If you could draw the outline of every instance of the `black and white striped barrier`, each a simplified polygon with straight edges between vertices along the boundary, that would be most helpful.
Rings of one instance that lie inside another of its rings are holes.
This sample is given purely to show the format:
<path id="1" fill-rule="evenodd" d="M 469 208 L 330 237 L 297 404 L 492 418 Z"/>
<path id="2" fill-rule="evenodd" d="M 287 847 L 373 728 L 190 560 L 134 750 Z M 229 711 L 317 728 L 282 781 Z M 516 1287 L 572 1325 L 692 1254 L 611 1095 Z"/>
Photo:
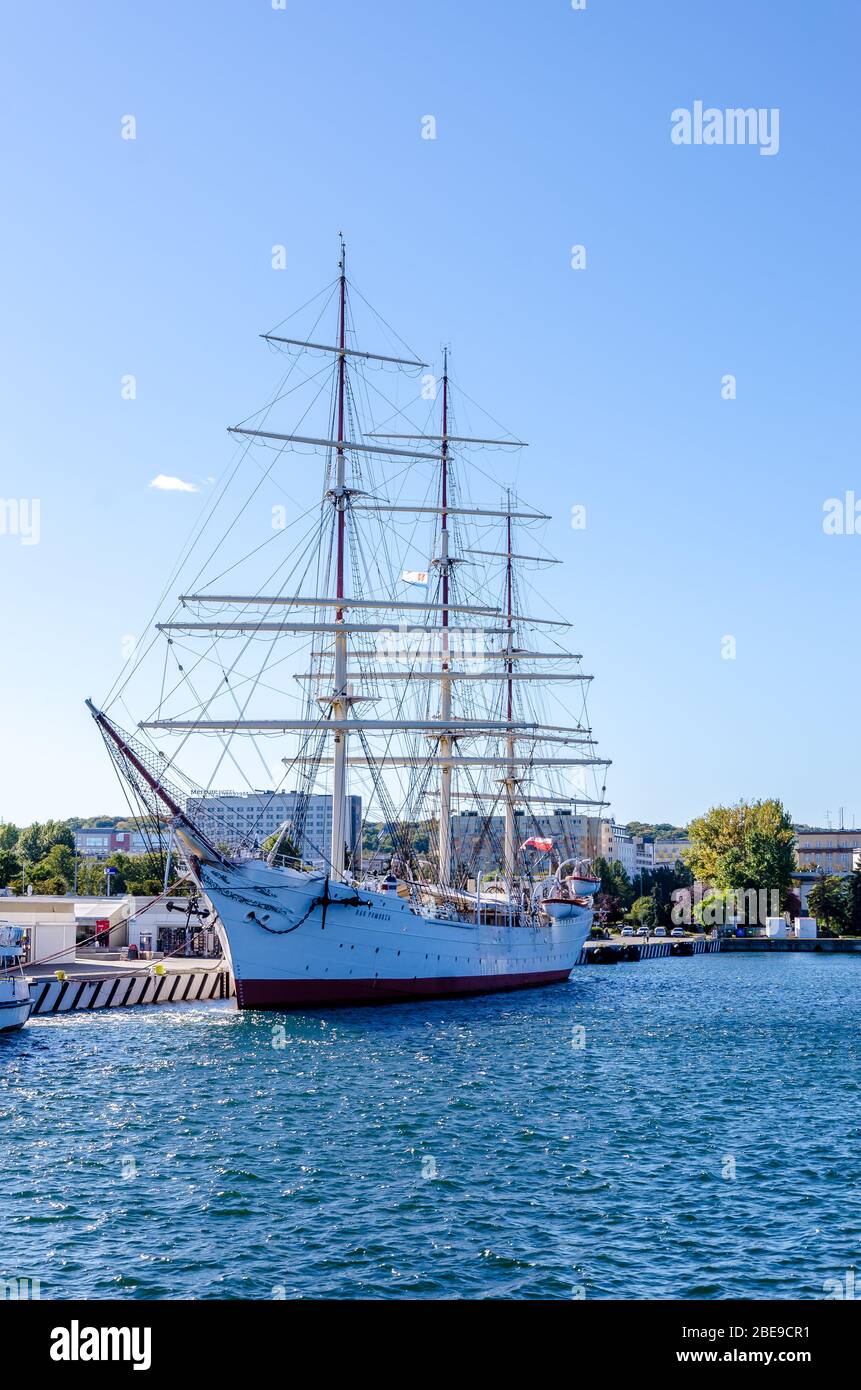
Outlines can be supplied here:
<path id="1" fill-rule="evenodd" d="M 62 1014 L 73 1011 L 131 1007 L 137 1005 L 188 1003 L 233 997 L 233 981 L 228 969 L 220 967 L 206 970 L 167 971 L 163 974 L 128 972 L 116 976 L 72 977 L 62 980 L 51 978 L 30 981 L 32 1007 L 31 1016 Z"/>
<path id="2" fill-rule="evenodd" d="M 584 947 L 578 964 L 604 964 L 627 960 L 648 960 L 666 957 L 688 957 L 693 955 L 720 952 L 722 942 L 717 938 L 667 939 L 645 942 L 627 939 L 617 941 L 593 942 Z M 636 948 L 637 954 L 630 952 L 630 948 Z"/>

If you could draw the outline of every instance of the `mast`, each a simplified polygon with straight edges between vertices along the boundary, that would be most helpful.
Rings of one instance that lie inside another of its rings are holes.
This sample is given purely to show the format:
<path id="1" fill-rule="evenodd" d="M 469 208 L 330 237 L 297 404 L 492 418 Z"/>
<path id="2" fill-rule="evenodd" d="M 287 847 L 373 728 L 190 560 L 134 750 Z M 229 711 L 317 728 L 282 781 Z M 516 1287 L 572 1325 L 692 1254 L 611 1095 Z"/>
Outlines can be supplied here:
<path id="1" fill-rule="evenodd" d="M 516 866 L 515 825 L 515 775 L 514 766 L 515 742 L 513 733 L 509 733 L 506 743 L 509 760 L 505 774 L 504 844 L 503 873 L 510 901 L 513 893 Z M 513 561 L 511 499 L 510 488 L 507 492 L 508 515 L 506 521 L 506 613 L 507 625 L 511 630 L 513 610 Z M 509 658 L 506 662 L 506 670 L 508 675 L 506 717 L 510 726 L 513 722 L 513 663 Z M 510 630 L 507 642 L 509 654 L 514 645 L 513 634 Z"/>
<path id="2" fill-rule="evenodd" d="M 332 839 L 330 856 L 331 876 L 336 880 L 343 879 L 345 866 L 345 839 L 347 732 L 343 725 L 347 717 L 349 703 L 347 695 L 347 632 L 343 627 L 345 610 L 340 606 L 336 612 L 336 622 L 339 627 L 334 636 L 334 680 L 331 718 L 339 725 L 334 734 Z M 341 600 L 346 597 L 344 583 L 345 519 L 346 494 L 345 487 L 345 452 L 346 312 L 345 244 L 341 236 L 339 291 L 339 319 L 337 377 L 337 432 L 336 483 L 334 494 L 337 533 L 336 548 L 336 599 Z"/>
<path id="3" fill-rule="evenodd" d="M 440 719 L 445 731 L 439 741 L 440 758 L 449 758 L 453 741 L 448 730 L 451 720 L 452 696 L 452 683 L 445 673 L 450 669 L 449 654 L 449 564 L 447 511 L 448 499 L 448 395 L 447 348 L 445 348 L 443 362 L 442 430 L 441 451 L 441 535 L 440 564 L 442 576 L 442 671 L 440 705 Z M 439 833 L 439 879 L 441 886 L 448 886 L 451 879 L 451 810 L 452 768 L 449 762 L 441 766 L 440 779 Z"/>
<path id="4" fill-rule="evenodd" d="M 349 395 L 353 360 L 417 369 L 427 366 L 415 358 L 369 352 L 347 335 L 346 249 L 342 236 L 335 288 L 337 329 L 327 343 L 262 334 L 275 351 L 286 346 L 334 355 L 326 425 L 307 423 L 308 434 L 258 428 L 268 417 L 232 427 L 229 432 L 300 463 L 303 450 L 324 451 L 328 461 L 325 500 L 334 506 L 325 564 L 326 584 L 307 588 L 306 575 L 256 592 L 195 592 L 179 595 L 179 610 L 155 628 L 171 642 L 173 632 L 210 640 L 238 638 L 239 659 L 254 639 L 312 638 L 309 668 L 290 674 L 307 691 L 300 718 L 270 718 L 251 701 L 259 675 L 246 698 L 241 686 L 252 679 L 236 659 L 236 679 L 221 678 L 209 698 L 194 697 L 200 711 L 191 719 L 187 707 L 165 719 L 160 700 L 156 717 L 139 726 L 148 731 L 219 735 L 227 757 L 233 735 L 302 734 L 298 755 L 283 762 L 332 795 L 331 844 L 326 847 L 333 880 L 343 880 L 347 872 L 347 790 L 351 767 L 371 772 L 386 815 L 394 814 L 391 789 L 378 781 L 388 769 L 423 769 L 421 779 L 393 778 L 408 798 L 428 796 L 426 768 L 437 780 L 438 881 L 444 893 L 453 886 L 453 802 L 478 798 L 504 810 L 503 870 L 512 901 L 522 864 L 518 853 L 516 807 L 569 801 L 544 787 L 530 797 L 531 779 L 536 770 L 606 765 L 593 754 L 592 731 L 581 723 L 553 727 L 531 719 L 531 687 L 520 682 L 588 683 L 592 677 L 568 666 L 580 656 L 523 635 L 536 629 L 570 627 L 562 617 L 522 613 L 513 562 L 560 563 L 547 556 L 514 553 L 515 522 L 526 526 L 549 518 L 517 502 L 511 488 L 495 506 L 472 505 L 454 484 L 461 447 L 524 448 L 521 439 L 459 436 L 451 405 L 447 347 L 443 349 L 440 434 L 366 431 L 359 402 Z M 439 541 L 431 562 L 442 580 L 424 603 L 401 597 L 391 564 L 403 516 L 413 517 L 416 526 L 439 522 Z M 438 496 L 413 502 L 374 486 L 364 493 L 355 468 L 363 454 L 398 461 L 395 480 L 405 473 L 404 461 L 421 460 L 439 469 Z M 505 560 L 505 592 L 491 605 L 482 593 L 461 593 L 454 566 L 475 560 Z M 376 554 L 361 545 L 357 528 L 371 514 L 383 535 Z M 478 527 L 474 545 L 451 555 L 451 526 Z M 458 660 L 462 638 L 472 631 L 478 625 L 482 641 L 470 661 Z M 481 540 L 489 523 L 505 521 L 505 548 Z M 455 789 L 455 773 L 463 768 L 473 790 Z M 413 642 L 407 614 L 416 616 L 420 643 Z M 301 430 L 310 406 L 293 428 Z"/>

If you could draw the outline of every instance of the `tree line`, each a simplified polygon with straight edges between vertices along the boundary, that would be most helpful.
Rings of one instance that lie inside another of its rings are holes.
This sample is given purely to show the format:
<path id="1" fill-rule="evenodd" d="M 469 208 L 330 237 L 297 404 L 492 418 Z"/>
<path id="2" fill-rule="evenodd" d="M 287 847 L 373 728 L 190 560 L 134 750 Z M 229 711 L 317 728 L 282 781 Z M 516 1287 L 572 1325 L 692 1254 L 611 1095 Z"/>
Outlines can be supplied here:
<path id="1" fill-rule="evenodd" d="M 593 865 L 602 885 L 595 899 L 596 919 L 608 925 L 625 921 L 649 927 L 672 924 L 672 909 L 680 891 L 690 891 L 696 882 L 707 889 L 694 909 L 694 925 L 707 926 L 721 922 L 724 909 L 739 892 L 767 893 L 779 911 L 796 917 L 802 908 L 793 888 L 792 876 L 795 871 L 795 827 L 779 799 L 768 799 L 715 807 L 692 821 L 685 832 L 674 826 L 631 823 L 629 828 L 688 837 L 690 844 L 675 863 L 643 871 L 630 878 L 620 862 L 598 858 Z M 70 894 L 97 896 L 106 892 L 106 869 L 113 869 L 110 892 L 152 896 L 163 890 L 164 856 L 156 852 L 134 857 L 117 852 L 102 860 L 76 857 L 74 832 L 77 827 L 135 828 L 135 822 L 99 816 L 86 823 L 79 819 L 38 821 L 26 826 L 0 825 L 0 887 L 15 893 Z M 809 910 L 828 933 L 861 935 L 861 870 L 845 876 L 822 874 L 808 895 Z M 366 826 L 366 850 L 395 848 L 395 838 L 386 822 Z M 428 850 L 429 822 L 416 822 L 412 827 L 416 851 Z M 290 838 L 279 845 L 279 856 L 297 862 L 298 851 Z M 274 836 L 264 844 L 264 852 L 274 845 Z"/>
<path id="2" fill-rule="evenodd" d="M 76 892 L 82 896 L 97 896 L 105 894 L 109 868 L 115 870 L 110 876 L 111 894 L 155 895 L 163 889 L 164 861 L 160 853 L 149 853 L 137 856 L 115 853 L 104 859 L 84 859 L 76 855 L 74 829 L 81 822 L 49 820 L 24 827 L 8 824 L 0 825 L 0 886 L 18 894 L 26 894 L 30 887 L 34 893 L 64 895 Z"/>
<path id="3" fill-rule="evenodd" d="M 601 925 L 611 925 L 626 922 L 651 928 L 657 925 L 669 926 L 675 890 L 691 887 L 694 877 L 681 858 L 673 865 L 664 865 L 637 873 L 632 881 L 620 862 L 599 857 L 593 861 L 593 868 L 601 883 L 601 889 L 594 899 L 596 920 Z"/>
<path id="4" fill-rule="evenodd" d="M 690 893 L 691 925 L 708 928 L 732 916 L 743 895 L 768 904 L 768 915 L 800 915 L 801 903 L 794 887 L 796 828 L 781 801 L 773 798 L 714 807 L 692 821 L 686 830 L 690 845 L 681 852 L 677 864 L 643 872 L 631 880 L 617 861 L 595 860 L 595 869 L 601 880 L 601 890 L 595 899 L 597 920 L 606 923 L 629 922 L 647 926 L 671 926 L 673 906 L 685 892 Z M 861 935 L 861 871 L 845 876 L 822 874 L 808 895 L 808 910 L 829 933 Z M 689 891 L 698 884 L 696 895 Z"/>

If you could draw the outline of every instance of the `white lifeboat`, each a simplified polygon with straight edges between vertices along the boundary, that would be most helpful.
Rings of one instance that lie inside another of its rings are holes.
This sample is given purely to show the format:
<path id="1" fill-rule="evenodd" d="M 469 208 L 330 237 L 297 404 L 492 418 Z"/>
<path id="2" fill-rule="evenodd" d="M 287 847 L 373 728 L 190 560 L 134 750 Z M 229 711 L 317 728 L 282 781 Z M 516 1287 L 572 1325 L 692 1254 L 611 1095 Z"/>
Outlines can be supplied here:
<path id="1" fill-rule="evenodd" d="M 584 909 L 591 911 L 593 897 L 600 889 L 600 879 L 592 871 L 590 861 L 581 861 L 561 864 L 554 877 L 541 885 L 537 895 L 542 909 L 552 918 L 560 920 L 580 915 Z"/>

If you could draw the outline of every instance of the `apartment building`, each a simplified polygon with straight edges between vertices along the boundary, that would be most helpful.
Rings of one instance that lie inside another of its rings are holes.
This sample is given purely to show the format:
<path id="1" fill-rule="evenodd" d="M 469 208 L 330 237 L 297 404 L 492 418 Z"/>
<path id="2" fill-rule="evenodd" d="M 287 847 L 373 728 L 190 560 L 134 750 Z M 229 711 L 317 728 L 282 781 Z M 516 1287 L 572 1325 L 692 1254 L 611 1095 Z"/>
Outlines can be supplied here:
<path id="1" fill-rule="evenodd" d="M 613 857 L 612 823 L 599 818 L 573 814 L 567 810 L 560 809 L 538 816 L 518 808 L 515 812 L 516 822 L 516 840 L 518 845 L 530 838 L 547 838 L 553 841 L 554 860 L 603 857 L 609 859 Z M 490 869 L 501 865 L 504 839 L 504 816 L 485 817 L 477 811 L 465 810 L 452 817 L 452 850 L 455 863 Z"/>
<path id="2" fill-rule="evenodd" d="M 848 874 L 861 864 L 861 829 L 845 829 L 815 828 L 810 830 L 800 829 L 796 831 L 796 858 L 799 870 L 832 874 Z"/>
<path id="3" fill-rule="evenodd" d="M 332 817 L 332 796 L 328 794 L 313 794 L 304 798 L 300 792 L 255 791 L 248 793 L 207 793 L 189 804 L 189 813 L 214 843 L 232 849 L 256 850 L 286 822 L 294 825 L 304 802 L 304 833 L 298 836 L 297 848 L 305 862 L 320 868 L 328 866 L 331 849 Z M 357 870 L 361 863 L 362 797 L 355 795 L 347 797 L 346 840 L 351 863 Z"/>

